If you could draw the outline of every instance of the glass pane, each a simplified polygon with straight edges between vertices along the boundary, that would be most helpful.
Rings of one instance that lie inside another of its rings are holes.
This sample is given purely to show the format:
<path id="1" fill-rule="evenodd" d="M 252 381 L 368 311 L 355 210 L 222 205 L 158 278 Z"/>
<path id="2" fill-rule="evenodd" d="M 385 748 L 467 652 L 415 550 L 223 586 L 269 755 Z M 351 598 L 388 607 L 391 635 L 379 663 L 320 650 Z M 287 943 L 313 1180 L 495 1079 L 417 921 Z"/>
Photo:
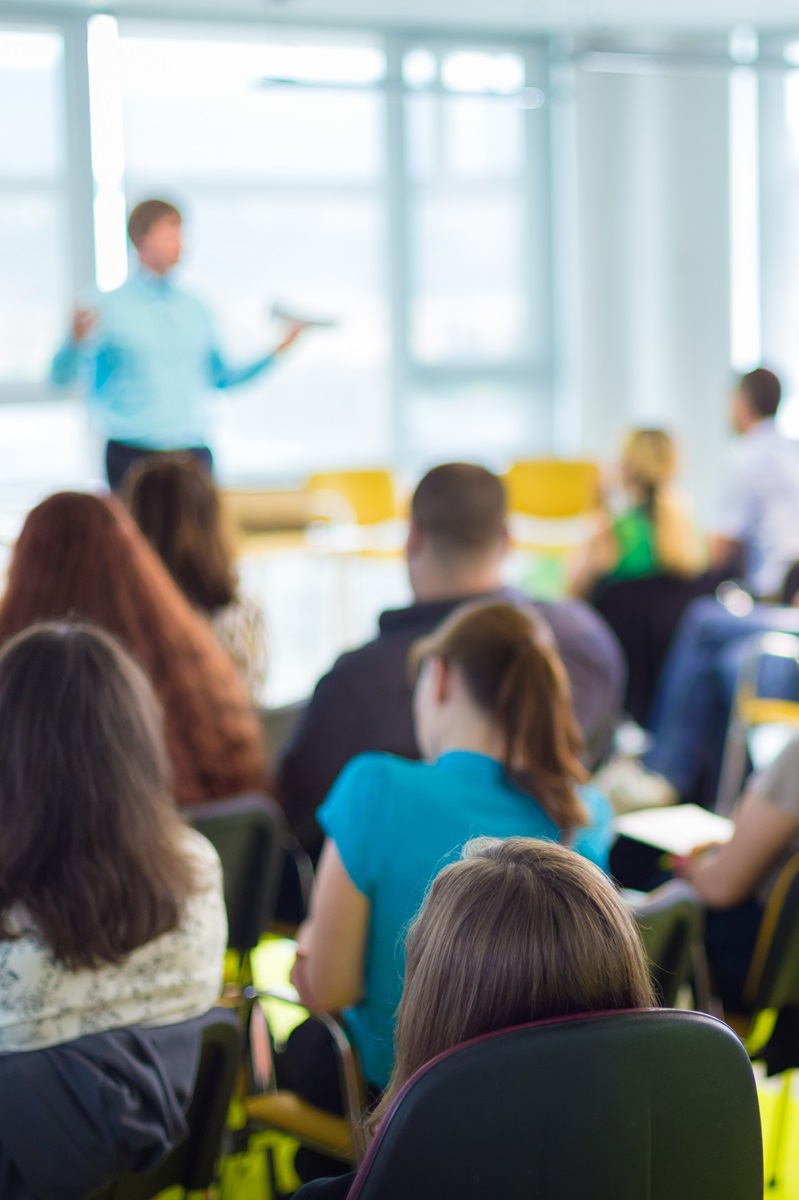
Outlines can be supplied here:
<path id="1" fill-rule="evenodd" d="M 283 47 L 283 53 L 263 43 L 137 38 L 122 38 L 123 90 L 125 150 L 128 172 L 162 172 L 170 178 L 202 175 L 211 178 L 365 181 L 375 179 L 382 172 L 382 93 L 318 90 L 268 82 L 293 76 L 303 79 L 312 71 L 326 82 L 341 82 L 347 76 L 360 85 L 385 68 L 383 57 L 373 50 L 326 47 Z"/>
<path id="2" fill-rule="evenodd" d="M 525 78 L 524 61 L 517 55 L 509 52 L 491 53 L 480 51 L 455 51 L 444 56 L 442 63 L 442 80 L 445 87 L 452 91 L 508 93 L 518 91 L 524 86 Z"/>
<path id="3" fill-rule="evenodd" d="M 224 358 L 243 365 L 273 346 L 278 331 L 268 320 L 274 302 L 301 314 L 336 318 L 337 328 L 313 331 L 265 376 L 241 389 L 220 396 L 216 404 L 217 426 L 216 450 L 221 475 L 228 477 L 309 470 L 310 464 L 382 461 L 388 453 L 388 330 L 383 273 L 383 216 L 377 199 L 298 191 L 277 198 L 268 194 L 246 197 L 197 191 L 187 197 L 187 256 L 183 278 L 187 287 L 204 296 L 216 318 Z M 144 194 L 150 187 L 139 180 L 134 194 Z"/>
<path id="4" fill-rule="evenodd" d="M 519 176 L 524 162 L 524 129 L 525 111 L 515 98 L 448 97 L 421 94 L 408 97 L 406 101 L 407 133 L 407 150 L 411 176 L 419 181 L 442 175 L 463 179 L 504 178 Z"/>
<path id="5" fill-rule="evenodd" d="M 549 442 L 549 414 L 546 396 L 533 387 L 501 381 L 481 380 L 426 387 L 420 386 L 413 389 L 404 412 L 404 432 L 407 445 L 423 450 L 428 466 L 436 461 L 462 459 L 505 465 L 510 458 L 546 450 Z"/>
<path id="6" fill-rule="evenodd" d="M 4 195 L 0 193 L 0 379 L 22 381 L 41 379 L 48 372 L 50 360 L 60 340 L 65 334 L 70 297 L 67 284 L 65 255 L 66 233 L 62 201 L 52 196 L 23 192 Z"/>
<path id="7" fill-rule="evenodd" d="M 20 32 L 0 29 L 0 177 L 35 177 L 54 178 L 64 166 L 63 89 L 63 39 L 53 32 Z"/>
<path id="8" fill-rule="evenodd" d="M 0 541 L 16 536 L 20 522 L 20 515 L 49 493 L 67 487 L 85 488 L 93 476 L 85 404 L 80 400 L 58 400 L 0 404 Z"/>
<path id="9" fill-rule="evenodd" d="M 413 244 L 413 282 L 410 321 L 412 354 L 424 363 L 438 363 L 453 360 L 500 360 L 523 354 L 525 339 L 525 303 L 522 267 L 525 243 L 521 197 L 515 192 L 469 197 L 448 190 L 421 195 L 416 205 Z"/>

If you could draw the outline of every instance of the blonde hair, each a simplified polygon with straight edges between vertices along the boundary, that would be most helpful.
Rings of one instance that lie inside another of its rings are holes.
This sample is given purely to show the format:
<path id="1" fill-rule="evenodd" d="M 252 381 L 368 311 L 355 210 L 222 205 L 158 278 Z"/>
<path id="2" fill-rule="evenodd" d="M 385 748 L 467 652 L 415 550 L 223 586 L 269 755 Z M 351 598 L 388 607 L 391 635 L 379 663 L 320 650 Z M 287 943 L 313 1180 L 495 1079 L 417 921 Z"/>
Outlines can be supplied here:
<path id="1" fill-rule="evenodd" d="M 509 776 L 536 797 L 549 817 L 565 833 L 589 823 L 585 808 L 575 790 L 575 784 L 589 778 L 579 758 L 584 743 L 572 708 L 569 681 L 548 629 L 531 610 L 507 603 L 477 603 L 460 607 L 429 636 L 414 643 L 409 653 L 409 667 L 415 677 L 424 658 L 433 657 L 458 668 L 472 700 L 498 723 L 505 737 L 505 768 Z"/>
<path id="2" fill-rule="evenodd" d="M 436 878 L 407 936 L 405 982 L 396 1024 L 394 1069 L 386 1092 L 366 1125 L 374 1133 L 403 1084 L 422 1066 L 441 1053 L 469 1039 L 527 1022 L 585 1012 L 645 1008 L 656 1002 L 639 933 L 622 900 L 603 872 L 573 851 L 543 840 L 514 837 L 509 839 L 479 838 L 466 843 L 460 861 L 446 868 Z"/>
<path id="3" fill-rule="evenodd" d="M 670 486 L 678 472 L 679 460 L 677 446 L 672 436 L 662 429 L 650 428 L 630 431 L 625 440 L 621 454 L 622 463 L 642 492 L 644 507 L 653 521 L 657 564 L 663 570 L 677 574 L 690 575 L 699 572 L 704 564 L 695 529 L 683 502 Z"/>

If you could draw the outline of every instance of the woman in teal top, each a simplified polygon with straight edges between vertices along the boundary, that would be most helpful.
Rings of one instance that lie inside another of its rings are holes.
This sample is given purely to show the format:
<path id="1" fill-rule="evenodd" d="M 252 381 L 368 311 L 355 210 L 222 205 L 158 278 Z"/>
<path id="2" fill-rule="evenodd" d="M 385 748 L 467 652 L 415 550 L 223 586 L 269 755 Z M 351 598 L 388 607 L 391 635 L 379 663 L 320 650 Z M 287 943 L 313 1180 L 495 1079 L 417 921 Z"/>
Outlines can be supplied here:
<path id="1" fill-rule="evenodd" d="M 402 990 L 404 933 L 437 872 L 457 858 L 464 844 L 473 836 L 526 836 L 564 842 L 605 869 L 613 835 L 609 804 L 595 788 L 576 786 L 587 778 L 578 758 L 580 739 L 569 698 L 568 683 L 547 631 L 529 611 L 503 603 L 460 608 L 434 635 L 413 648 L 414 668 L 420 668 L 414 699 L 415 726 L 425 762 L 412 762 L 387 754 L 360 754 L 341 774 L 318 816 L 328 837 L 321 858 L 309 920 L 298 934 L 298 956 L 292 977 L 309 1009 L 343 1010 L 369 1082 L 381 1089 L 387 1083 L 393 1062 L 394 1015 Z"/>

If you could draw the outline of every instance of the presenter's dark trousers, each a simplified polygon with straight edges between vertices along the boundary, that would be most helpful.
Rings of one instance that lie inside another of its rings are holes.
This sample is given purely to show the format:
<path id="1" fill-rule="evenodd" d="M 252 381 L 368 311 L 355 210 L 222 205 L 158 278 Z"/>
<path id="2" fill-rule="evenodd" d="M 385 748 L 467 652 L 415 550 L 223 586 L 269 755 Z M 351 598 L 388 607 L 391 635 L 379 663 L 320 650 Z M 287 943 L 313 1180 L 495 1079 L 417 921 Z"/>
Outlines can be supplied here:
<path id="1" fill-rule="evenodd" d="M 145 459 L 165 457 L 181 457 L 190 456 L 199 462 L 211 474 L 213 466 L 212 453 L 206 445 L 166 451 L 162 451 L 113 440 L 109 440 L 106 447 L 106 469 L 109 486 L 112 492 L 119 494 L 125 474 L 131 465 Z"/>

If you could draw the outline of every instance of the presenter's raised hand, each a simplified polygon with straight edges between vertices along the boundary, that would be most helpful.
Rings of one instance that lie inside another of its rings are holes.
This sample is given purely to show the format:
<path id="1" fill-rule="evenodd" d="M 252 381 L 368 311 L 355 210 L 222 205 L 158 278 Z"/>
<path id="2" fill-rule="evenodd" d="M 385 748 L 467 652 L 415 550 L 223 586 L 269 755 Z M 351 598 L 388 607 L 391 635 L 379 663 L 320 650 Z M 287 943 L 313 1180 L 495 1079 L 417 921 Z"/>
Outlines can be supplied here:
<path id="1" fill-rule="evenodd" d="M 309 326 L 309 322 L 298 320 L 292 320 L 287 323 L 286 331 L 283 337 L 276 347 L 274 353 L 277 354 L 281 353 L 294 343 L 297 339 Z"/>
<path id="2" fill-rule="evenodd" d="M 90 308 L 76 304 L 73 312 L 71 334 L 73 342 L 77 344 L 88 338 L 97 326 L 97 314 Z"/>

